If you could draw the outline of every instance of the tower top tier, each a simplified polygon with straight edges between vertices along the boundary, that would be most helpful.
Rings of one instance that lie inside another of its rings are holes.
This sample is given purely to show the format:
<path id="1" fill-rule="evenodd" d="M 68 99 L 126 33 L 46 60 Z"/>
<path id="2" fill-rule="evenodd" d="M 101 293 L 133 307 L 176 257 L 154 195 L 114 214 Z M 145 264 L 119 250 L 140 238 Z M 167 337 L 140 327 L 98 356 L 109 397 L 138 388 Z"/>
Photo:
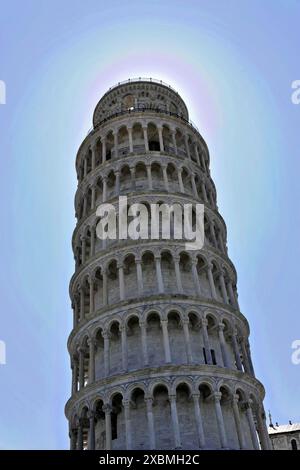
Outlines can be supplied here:
<path id="1" fill-rule="evenodd" d="M 128 112 L 141 111 L 149 109 L 160 111 L 173 113 L 187 120 L 189 119 L 188 114 L 188 110 L 186 105 L 178 93 L 170 86 L 162 81 L 149 78 L 133 78 L 119 83 L 112 87 L 105 93 L 96 106 L 93 117 L 93 126 L 97 127 L 104 121 L 115 115 Z"/>

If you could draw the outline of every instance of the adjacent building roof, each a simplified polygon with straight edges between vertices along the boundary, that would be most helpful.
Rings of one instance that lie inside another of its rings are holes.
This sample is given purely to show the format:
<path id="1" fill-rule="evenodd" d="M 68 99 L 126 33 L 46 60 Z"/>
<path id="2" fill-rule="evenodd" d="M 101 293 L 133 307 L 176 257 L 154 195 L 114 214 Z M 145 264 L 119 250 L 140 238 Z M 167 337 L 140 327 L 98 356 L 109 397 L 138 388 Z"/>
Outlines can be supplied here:
<path id="1" fill-rule="evenodd" d="M 293 424 L 288 424 L 270 427 L 269 425 L 268 429 L 268 433 L 271 434 L 287 433 L 291 432 L 300 431 L 300 423 L 295 423 Z"/>

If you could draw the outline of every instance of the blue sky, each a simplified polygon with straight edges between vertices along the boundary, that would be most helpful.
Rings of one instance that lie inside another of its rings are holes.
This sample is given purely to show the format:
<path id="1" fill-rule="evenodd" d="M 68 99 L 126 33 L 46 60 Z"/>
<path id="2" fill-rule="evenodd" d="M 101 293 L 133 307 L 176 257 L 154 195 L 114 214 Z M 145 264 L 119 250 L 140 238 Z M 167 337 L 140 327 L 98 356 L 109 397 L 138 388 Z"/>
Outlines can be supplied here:
<path id="1" fill-rule="evenodd" d="M 114 83 L 131 77 L 142 76 L 162 79 L 178 90 L 186 102 L 193 120 L 206 140 L 210 150 L 212 175 L 217 187 L 219 208 L 227 224 L 229 253 L 237 269 L 240 307 L 250 322 L 252 355 L 257 376 L 264 383 L 267 394 L 264 407 L 271 410 L 275 422 L 300 421 L 299 399 L 300 367 L 291 363 L 292 341 L 300 338 L 300 326 L 298 300 L 300 219 L 299 214 L 299 137 L 300 107 L 291 103 L 291 82 L 300 78 L 298 54 L 300 10 L 300 2 L 295 0 L 151 1 L 33 1 L 19 2 L 13 1 L 0 3 L 0 79 L 5 81 L 7 89 L 6 105 L 0 105 L 1 247 L 0 281 L 1 293 L 0 339 L 7 343 L 7 365 L 0 365 L 0 449 L 62 449 L 68 447 L 67 426 L 63 409 L 70 392 L 71 382 L 66 344 L 72 317 L 67 285 L 74 268 L 70 241 L 75 222 L 73 199 L 76 187 L 74 163 L 77 148 L 91 126 L 92 112 L 101 95 Z"/>

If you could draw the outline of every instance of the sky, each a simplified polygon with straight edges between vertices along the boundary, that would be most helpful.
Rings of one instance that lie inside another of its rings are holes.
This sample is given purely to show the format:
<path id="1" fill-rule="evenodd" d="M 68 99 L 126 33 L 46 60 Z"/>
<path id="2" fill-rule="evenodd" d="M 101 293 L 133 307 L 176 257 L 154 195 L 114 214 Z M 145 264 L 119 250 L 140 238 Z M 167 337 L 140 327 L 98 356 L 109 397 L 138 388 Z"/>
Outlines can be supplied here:
<path id="1" fill-rule="evenodd" d="M 72 326 L 72 314 L 68 292 L 69 281 L 74 269 L 71 238 L 75 223 L 73 198 L 76 190 L 75 158 L 78 147 L 92 125 L 92 114 L 97 102 L 111 85 L 131 77 L 151 77 L 165 81 L 178 91 L 188 106 L 190 115 L 208 144 L 211 161 L 211 173 L 217 188 L 219 210 L 227 224 L 229 254 L 237 269 L 240 308 L 249 321 L 251 330 L 250 342 L 256 374 L 266 388 L 265 409 L 271 410 L 274 423 L 300 422 L 299 394 L 300 390 L 300 366 L 292 363 L 292 342 L 300 338 L 299 293 L 300 218 L 298 204 L 300 197 L 299 172 L 299 140 L 300 106 L 291 102 L 291 83 L 299 78 L 300 0 L 187 0 L 73 1 L 1 0 L 0 5 L 0 79 L 6 84 L 6 104 L 0 104 L 0 238 L 0 287 L 1 291 L 0 338 L 6 345 L 6 364 L 0 366 L 0 449 L 68 449 L 68 429 L 63 407 L 70 395 L 71 379 L 66 342 Z"/>

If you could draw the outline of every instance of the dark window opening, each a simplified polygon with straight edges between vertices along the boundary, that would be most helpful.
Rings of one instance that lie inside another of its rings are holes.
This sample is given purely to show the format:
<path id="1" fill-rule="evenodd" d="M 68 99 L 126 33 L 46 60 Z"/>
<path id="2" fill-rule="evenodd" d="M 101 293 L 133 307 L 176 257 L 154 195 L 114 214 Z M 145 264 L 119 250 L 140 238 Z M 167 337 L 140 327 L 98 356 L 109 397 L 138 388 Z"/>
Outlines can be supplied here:
<path id="1" fill-rule="evenodd" d="M 111 416 L 111 424 L 112 440 L 117 439 L 117 415 L 116 413 L 112 413 Z"/>
<path id="2" fill-rule="evenodd" d="M 298 450 L 298 448 L 297 443 L 295 439 L 293 439 L 292 438 L 291 443 L 292 450 Z"/>
<path id="3" fill-rule="evenodd" d="M 211 350 L 211 354 L 213 365 L 217 365 L 216 359 L 215 352 L 212 348 Z"/>
<path id="4" fill-rule="evenodd" d="M 150 141 L 149 144 L 149 150 L 152 151 L 160 151 L 160 147 L 159 142 L 155 141 Z"/>

